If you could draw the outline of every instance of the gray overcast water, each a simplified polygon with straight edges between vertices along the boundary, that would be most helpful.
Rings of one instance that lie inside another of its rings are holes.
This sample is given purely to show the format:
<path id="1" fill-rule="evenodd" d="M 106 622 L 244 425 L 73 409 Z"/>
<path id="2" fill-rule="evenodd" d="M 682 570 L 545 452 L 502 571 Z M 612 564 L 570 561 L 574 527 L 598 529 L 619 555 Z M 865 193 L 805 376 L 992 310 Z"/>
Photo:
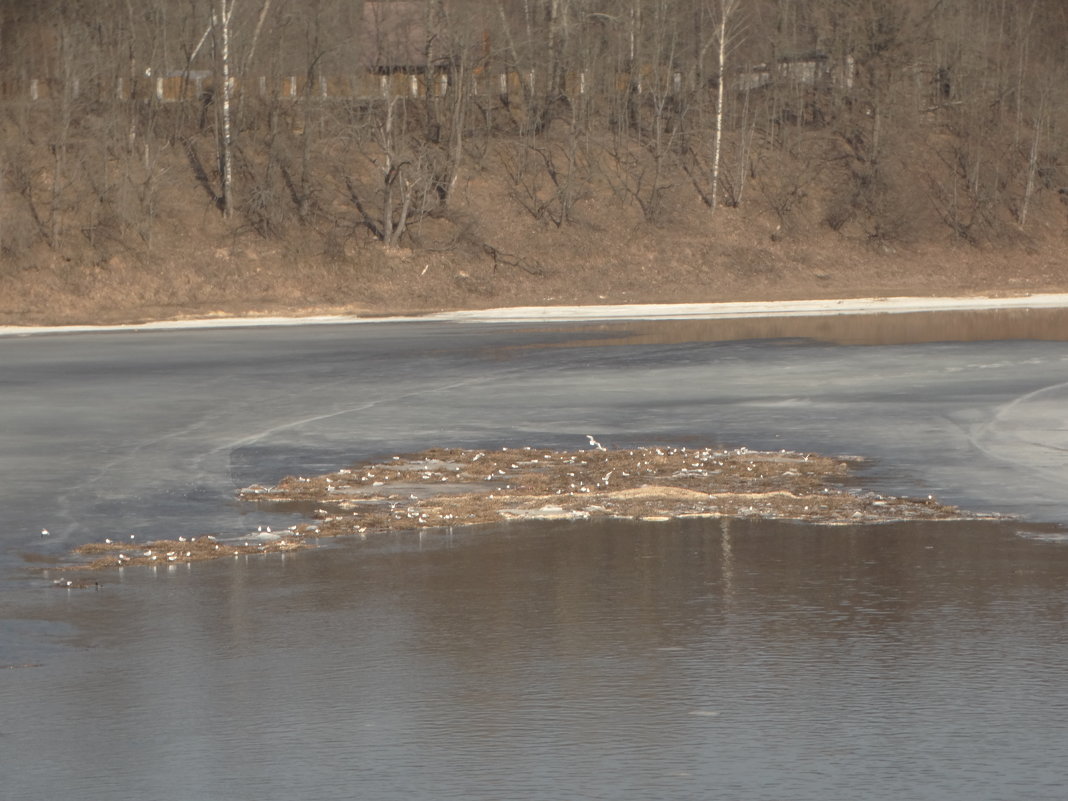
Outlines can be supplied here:
<path id="1" fill-rule="evenodd" d="M 0 340 L 0 666 L 0 795 L 4 799 L 542 799 L 546 798 L 945 799 L 1063 799 L 1068 708 L 1066 609 L 1068 558 L 1068 344 L 1046 339 L 927 342 L 850 329 L 870 322 L 841 321 L 818 342 L 810 324 L 759 331 L 643 323 L 552 327 L 419 323 L 33 336 Z M 438 445 L 582 447 L 587 433 L 610 445 L 648 443 L 712 444 L 856 454 L 869 459 L 861 480 L 877 490 L 924 495 L 1019 521 L 835 529 L 754 522 L 547 524 L 375 536 L 305 553 L 99 575 L 101 590 L 57 591 L 41 568 L 78 544 L 105 538 L 241 533 L 298 518 L 234 502 L 237 487 Z M 969 325 L 995 333 L 1007 317 L 992 315 Z M 922 338 L 956 340 L 954 324 Z"/>

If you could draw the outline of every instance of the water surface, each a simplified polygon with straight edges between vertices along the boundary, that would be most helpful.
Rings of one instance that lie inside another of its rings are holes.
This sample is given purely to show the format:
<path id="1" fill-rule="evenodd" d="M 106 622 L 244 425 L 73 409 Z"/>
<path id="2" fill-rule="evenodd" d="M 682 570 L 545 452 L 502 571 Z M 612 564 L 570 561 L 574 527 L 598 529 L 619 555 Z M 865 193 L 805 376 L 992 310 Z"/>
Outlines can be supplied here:
<path id="1" fill-rule="evenodd" d="M 470 326 L 434 323 L 6 338 L 0 346 L 0 665 L 39 665 L 0 671 L 0 799 L 532 799 L 1060 799 L 1064 784 L 1067 547 L 1066 524 L 1068 356 L 1063 315 L 945 318 L 719 325 Z M 373 537 L 310 553 L 103 574 L 101 591 L 54 590 L 39 568 L 80 543 L 112 537 L 231 535 L 295 522 L 294 512 L 235 504 L 238 487 L 433 447 L 584 447 L 588 433 L 613 446 L 660 443 L 820 451 L 864 456 L 863 483 L 877 491 L 936 496 L 972 510 L 1015 514 L 1027 524 L 942 524 L 829 529 L 749 522 L 543 524 Z"/>
<path id="2" fill-rule="evenodd" d="M 10 798 L 144 799 L 166 791 L 167 798 L 586 799 L 710 798 L 783 799 L 1051 799 L 1063 797 L 1068 648 L 1068 551 L 1062 543 L 1021 537 L 1012 526 L 966 523 L 833 528 L 751 522 L 693 521 L 684 523 L 527 524 L 462 532 L 433 531 L 367 538 L 319 552 L 125 573 L 100 591 L 52 593 L 46 615 L 69 620 L 68 643 L 82 651 L 36 668 L 4 671 L 3 778 Z"/>

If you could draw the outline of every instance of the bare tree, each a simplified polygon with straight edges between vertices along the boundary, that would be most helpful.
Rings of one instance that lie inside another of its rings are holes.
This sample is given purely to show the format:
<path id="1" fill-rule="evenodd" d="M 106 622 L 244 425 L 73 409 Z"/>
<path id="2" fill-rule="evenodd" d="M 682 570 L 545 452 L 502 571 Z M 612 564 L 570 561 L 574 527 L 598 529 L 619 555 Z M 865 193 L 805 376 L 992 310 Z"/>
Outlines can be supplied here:
<path id="1" fill-rule="evenodd" d="M 360 223 L 385 245 L 398 246 L 411 226 L 439 206 L 435 176 L 439 175 L 439 168 L 435 163 L 435 150 L 424 141 L 407 133 L 405 121 L 398 112 L 404 107 L 401 97 L 393 96 L 385 100 L 381 118 L 374 122 L 374 149 L 364 153 L 374 177 L 369 192 L 360 181 L 350 176 L 346 179 L 347 194 L 360 216 Z"/>
<path id="2" fill-rule="evenodd" d="M 229 218 L 232 214 L 234 201 L 233 196 L 233 161 L 231 107 L 232 93 L 230 49 L 230 26 L 235 0 L 217 0 L 212 21 L 215 32 L 221 78 L 221 86 L 217 88 L 221 96 L 220 114 L 221 118 L 221 129 L 219 135 L 219 154 L 221 185 L 221 209 L 225 217 Z"/>
<path id="3" fill-rule="evenodd" d="M 712 177 L 710 199 L 711 211 L 716 211 L 719 193 L 721 148 L 722 144 L 724 101 L 728 88 L 726 76 L 726 60 L 728 49 L 728 27 L 739 5 L 740 0 L 719 0 L 718 17 L 716 31 L 717 53 L 718 81 L 716 102 L 712 164 Z"/>

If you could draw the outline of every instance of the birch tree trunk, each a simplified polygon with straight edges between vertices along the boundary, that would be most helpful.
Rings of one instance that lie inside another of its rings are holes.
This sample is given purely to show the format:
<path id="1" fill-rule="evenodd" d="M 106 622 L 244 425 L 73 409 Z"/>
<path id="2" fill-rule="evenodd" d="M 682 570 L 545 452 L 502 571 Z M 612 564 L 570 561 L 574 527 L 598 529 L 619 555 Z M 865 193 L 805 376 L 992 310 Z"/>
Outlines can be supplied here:
<path id="1" fill-rule="evenodd" d="M 393 191 L 395 182 L 397 178 L 394 154 L 393 125 L 393 111 L 397 98 L 393 96 L 386 101 L 386 116 L 383 133 L 384 164 L 383 173 L 384 183 L 383 187 L 382 228 L 382 241 L 388 245 L 393 245 Z"/>
<path id="2" fill-rule="evenodd" d="M 221 207 L 223 215 L 228 218 L 232 215 L 233 203 L 231 111 L 232 86 L 230 71 L 230 18 L 233 10 L 234 0 L 217 0 L 217 8 L 214 21 L 219 34 L 222 83 L 221 90 L 221 126 L 220 143 Z"/>
<path id="3" fill-rule="evenodd" d="M 1034 191 L 1037 168 L 1042 116 L 1039 114 L 1034 121 L 1033 134 L 1028 163 L 1027 177 L 1025 189 L 1019 216 L 1019 223 L 1022 228 L 1026 223 L 1031 199 Z"/>
<path id="4" fill-rule="evenodd" d="M 243 61 L 243 72 L 247 74 L 254 55 L 258 40 L 271 5 L 271 0 L 264 0 L 252 37 L 248 50 Z M 233 1 L 231 0 L 231 8 Z"/>
<path id="5" fill-rule="evenodd" d="M 715 114 L 710 205 L 712 212 L 717 209 L 718 201 L 725 94 L 728 88 L 725 70 L 728 38 L 727 33 L 728 22 L 736 7 L 738 0 L 720 0 L 717 36 L 718 40 L 717 57 L 718 73 L 717 94 Z"/>

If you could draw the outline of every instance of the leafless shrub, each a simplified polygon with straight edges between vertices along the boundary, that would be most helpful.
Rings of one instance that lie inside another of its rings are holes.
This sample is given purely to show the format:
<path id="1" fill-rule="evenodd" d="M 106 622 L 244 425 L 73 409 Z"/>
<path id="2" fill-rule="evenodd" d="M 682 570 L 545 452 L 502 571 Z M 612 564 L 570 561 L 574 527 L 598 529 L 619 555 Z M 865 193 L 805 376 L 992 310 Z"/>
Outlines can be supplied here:
<path id="1" fill-rule="evenodd" d="M 509 185 L 512 198 L 535 219 L 548 221 L 557 228 L 574 221 L 575 203 L 587 194 L 583 187 L 589 166 L 580 158 L 574 139 L 562 144 L 519 143 L 512 147 L 503 147 L 498 150 L 498 158 Z"/>
<path id="2" fill-rule="evenodd" d="M 761 158 L 756 169 L 759 176 L 758 187 L 768 208 L 776 215 L 783 230 L 790 230 L 799 224 L 798 215 L 805 202 L 816 188 L 826 165 L 823 159 L 811 152 L 801 152 L 790 156 L 781 156 L 773 161 L 766 156 Z"/>

